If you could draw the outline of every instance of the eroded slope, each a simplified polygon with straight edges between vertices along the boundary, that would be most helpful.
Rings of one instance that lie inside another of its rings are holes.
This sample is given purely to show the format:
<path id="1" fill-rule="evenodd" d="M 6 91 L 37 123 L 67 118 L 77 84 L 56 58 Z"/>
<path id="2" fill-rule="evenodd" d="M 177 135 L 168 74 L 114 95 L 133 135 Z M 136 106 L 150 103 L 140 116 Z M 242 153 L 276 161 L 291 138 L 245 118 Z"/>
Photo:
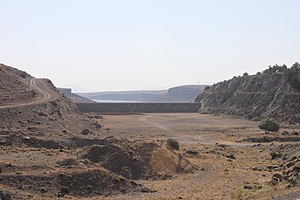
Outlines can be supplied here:
<path id="1" fill-rule="evenodd" d="M 216 84 L 197 97 L 196 102 L 201 102 L 202 104 L 201 113 L 211 113 L 226 114 L 246 117 L 250 119 L 259 119 L 269 117 L 275 118 L 280 121 L 287 121 L 291 123 L 300 123 L 300 93 L 287 79 L 287 75 L 291 69 L 289 69 L 285 66 L 275 66 L 270 68 L 262 73 L 258 73 L 250 76 L 245 74 L 241 77 L 235 77 L 227 81 L 224 81 Z M 295 69 L 295 73 L 300 74 L 300 66 L 297 62 L 292 68 Z M 298 78 L 300 80 L 299 75 Z"/>

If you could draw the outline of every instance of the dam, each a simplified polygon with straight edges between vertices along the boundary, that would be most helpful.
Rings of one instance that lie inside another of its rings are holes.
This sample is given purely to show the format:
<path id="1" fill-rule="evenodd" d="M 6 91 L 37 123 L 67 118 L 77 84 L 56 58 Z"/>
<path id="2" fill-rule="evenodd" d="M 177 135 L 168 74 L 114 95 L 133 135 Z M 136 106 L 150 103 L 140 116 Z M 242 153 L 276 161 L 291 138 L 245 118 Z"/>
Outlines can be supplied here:
<path id="1" fill-rule="evenodd" d="M 102 113 L 137 113 L 197 113 L 201 107 L 201 103 L 76 103 L 77 108 L 82 112 L 85 113 L 95 112 Z"/>

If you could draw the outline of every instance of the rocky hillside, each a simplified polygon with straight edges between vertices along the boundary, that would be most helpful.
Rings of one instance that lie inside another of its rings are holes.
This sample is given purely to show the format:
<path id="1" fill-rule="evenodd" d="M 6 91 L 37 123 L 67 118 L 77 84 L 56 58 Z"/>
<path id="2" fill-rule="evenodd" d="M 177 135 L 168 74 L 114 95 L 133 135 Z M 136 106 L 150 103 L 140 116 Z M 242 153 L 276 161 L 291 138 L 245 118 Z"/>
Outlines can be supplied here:
<path id="1" fill-rule="evenodd" d="M 161 143 L 136 141 L 113 137 L 107 128 L 103 131 L 98 123 L 103 121 L 102 116 L 96 115 L 87 116 L 79 112 L 73 102 L 61 94 L 49 79 L 37 79 L 22 71 L 0 64 L 0 199 L 72 199 L 98 199 L 105 196 L 148 193 L 156 192 L 134 181 L 142 179 L 168 179 L 177 174 L 192 172 L 197 169 L 179 152 L 175 152 L 166 143 L 163 147 Z M 106 130 L 106 135 L 102 132 Z"/>
<path id="2" fill-rule="evenodd" d="M 36 93 L 36 92 L 29 87 L 29 81 L 31 77 L 30 75 L 29 75 L 25 72 L 12 68 L 0 64 L 0 95 L 1 93 L 0 100 L 0 106 L 4 105 L 8 105 L 23 102 L 28 102 L 35 98 L 37 94 Z"/>
<path id="3" fill-rule="evenodd" d="M 300 67 L 299 63 L 295 63 L 291 68 L 288 68 L 284 65 L 279 67 L 278 65 L 271 67 L 263 72 L 250 76 L 246 73 L 242 76 L 235 77 L 227 81 L 220 82 L 205 90 L 202 94 L 197 97 L 196 102 L 201 102 L 202 106 L 200 110 L 201 113 L 206 113 L 225 114 L 237 116 L 242 116 L 250 119 L 257 120 L 268 117 L 274 118 L 280 121 L 286 121 L 290 123 L 300 123 Z"/>
<path id="4" fill-rule="evenodd" d="M 44 79 L 37 79 L 24 72 L 18 70 L 14 68 L 0 64 L 0 129 L 3 135 L 16 134 L 24 136 L 31 135 L 42 137 L 48 137 L 50 133 L 57 136 L 56 138 L 69 136 L 78 134 L 85 128 L 96 130 L 99 126 L 79 112 L 73 103 L 59 93 L 50 80 Z"/>

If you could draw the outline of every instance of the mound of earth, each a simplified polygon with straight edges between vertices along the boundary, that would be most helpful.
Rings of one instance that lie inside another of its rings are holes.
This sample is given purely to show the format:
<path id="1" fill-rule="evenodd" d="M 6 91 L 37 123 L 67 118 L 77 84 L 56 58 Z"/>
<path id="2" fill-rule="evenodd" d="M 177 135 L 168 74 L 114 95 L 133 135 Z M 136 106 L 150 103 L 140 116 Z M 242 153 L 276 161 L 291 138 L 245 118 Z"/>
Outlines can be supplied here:
<path id="1" fill-rule="evenodd" d="M 104 170 L 96 169 L 91 170 L 76 172 L 77 171 L 62 173 L 57 173 L 49 175 L 24 175 L 20 174 L 14 175 L 0 175 L 1 184 L 6 185 L 31 194 L 27 197 L 32 197 L 36 194 L 43 194 L 44 197 L 52 198 L 57 197 L 62 197 L 66 195 L 75 196 L 88 197 L 100 195 L 108 195 L 121 193 L 136 192 L 152 192 L 151 190 L 141 185 L 118 176 Z"/>
<path id="2" fill-rule="evenodd" d="M 185 159 L 183 155 L 169 148 L 160 146 L 155 143 L 139 143 L 127 141 L 128 142 L 122 142 L 114 143 L 103 145 L 97 145 L 90 147 L 84 151 L 82 158 L 85 158 L 95 163 L 100 163 L 102 167 L 113 172 L 129 179 L 164 179 L 172 176 L 177 173 L 189 172 L 193 171 L 195 167 Z"/>
<path id="3" fill-rule="evenodd" d="M 200 110 L 201 113 L 207 113 L 224 114 L 247 117 L 248 118 L 257 120 L 268 117 L 274 118 L 280 121 L 286 121 L 292 123 L 300 123 L 300 67 L 299 63 L 295 63 L 291 68 L 288 68 L 284 65 L 271 67 L 262 73 L 258 73 L 250 76 L 246 73 L 242 76 L 236 77 L 232 79 L 215 84 L 197 97 L 196 102 L 200 102 L 202 106 Z"/>

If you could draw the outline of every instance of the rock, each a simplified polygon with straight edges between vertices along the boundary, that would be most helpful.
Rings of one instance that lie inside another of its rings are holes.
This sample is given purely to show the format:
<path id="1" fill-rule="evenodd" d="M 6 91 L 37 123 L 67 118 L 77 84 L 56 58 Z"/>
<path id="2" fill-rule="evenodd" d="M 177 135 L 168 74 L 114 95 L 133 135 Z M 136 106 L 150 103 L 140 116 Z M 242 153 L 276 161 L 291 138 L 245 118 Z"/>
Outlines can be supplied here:
<path id="1" fill-rule="evenodd" d="M 282 157 L 282 160 L 285 160 L 283 161 L 288 160 L 289 156 L 288 158 L 288 155 L 284 154 Z"/>
<path id="2" fill-rule="evenodd" d="M 293 168 L 294 173 L 295 172 L 300 172 L 300 167 L 296 166 Z"/>
<path id="3" fill-rule="evenodd" d="M 191 155 L 196 156 L 200 153 L 199 152 L 194 150 L 187 150 L 186 153 Z"/>
<path id="4" fill-rule="evenodd" d="M 142 187 L 141 192 L 144 193 L 149 193 L 154 192 L 148 188 L 144 187 Z"/>
<path id="5" fill-rule="evenodd" d="M 298 157 L 294 156 L 289 160 L 292 161 L 298 159 L 296 158 Z"/>
<path id="6" fill-rule="evenodd" d="M 267 165 L 267 170 L 270 171 L 274 170 L 275 169 L 280 167 L 275 165 L 274 166 L 270 165 L 268 167 Z"/>
<path id="7" fill-rule="evenodd" d="M 259 170 L 258 169 L 257 166 L 252 166 L 252 170 L 255 171 Z"/>
<path id="8" fill-rule="evenodd" d="M 273 186 L 274 185 L 278 184 L 279 181 L 277 181 L 279 180 L 273 177 L 270 182 Z"/>
<path id="9" fill-rule="evenodd" d="M 283 130 L 282 135 L 288 135 L 289 134 L 288 131 L 284 131 Z"/>
<path id="10" fill-rule="evenodd" d="M 295 163 L 293 162 L 288 162 L 286 166 L 288 167 L 286 168 L 289 168 L 295 165 Z"/>
<path id="11" fill-rule="evenodd" d="M 282 177 L 284 180 L 288 180 L 289 176 L 287 174 L 283 174 Z"/>
<path id="12" fill-rule="evenodd" d="M 288 182 L 295 184 L 294 183 L 296 182 L 297 178 L 296 176 L 291 176 L 288 178 Z"/>
<path id="13" fill-rule="evenodd" d="M 294 131 L 293 130 L 292 135 L 294 135 L 298 136 L 300 134 L 298 132 Z"/>
<path id="14" fill-rule="evenodd" d="M 69 158 L 70 159 L 61 160 L 63 161 L 59 161 L 54 165 L 63 166 L 77 166 L 79 164 L 75 159 Z"/>
<path id="15" fill-rule="evenodd" d="M 70 191 L 68 186 L 63 186 L 60 188 L 60 193 L 58 194 L 62 197 L 64 197 L 64 196 L 69 194 Z"/>
<path id="16" fill-rule="evenodd" d="M 85 129 L 81 131 L 81 134 L 84 135 L 95 134 L 93 132 L 88 129 Z"/>
<path id="17" fill-rule="evenodd" d="M 41 187 L 40 190 L 41 193 L 44 194 L 42 193 L 47 193 L 48 192 L 47 188 L 43 187 Z"/>
<path id="18" fill-rule="evenodd" d="M 86 187 L 89 192 L 92 192 L 93 190 L 93 186 L 89 185 Z"/>
<path id="19" fill-rule="evenodd" d="M 244 185 L 244 189 L 253 189 L 253 186 L 248 184 L 246 185 Z"/>
<path id="20" fill-rule="evenodd" d="M 282 175 L 281 175 L 277 173 L 272 175 L 274 176 L 273 177 L 277 179 L 282 179 Z"/>
<path id="21" fill-rule="evenodd" d="M 226 157 L 231 159 L 235 159 L 235 156 L 231 153 L 232 154 L 227 154 Z"/>
<path id="22" fill-rule="evenodd" d="M 255 189 L 260 190 L 258 189 L 262 189 L 262 186 L 261 185 L 257 185 L 256 184 Z"/>

